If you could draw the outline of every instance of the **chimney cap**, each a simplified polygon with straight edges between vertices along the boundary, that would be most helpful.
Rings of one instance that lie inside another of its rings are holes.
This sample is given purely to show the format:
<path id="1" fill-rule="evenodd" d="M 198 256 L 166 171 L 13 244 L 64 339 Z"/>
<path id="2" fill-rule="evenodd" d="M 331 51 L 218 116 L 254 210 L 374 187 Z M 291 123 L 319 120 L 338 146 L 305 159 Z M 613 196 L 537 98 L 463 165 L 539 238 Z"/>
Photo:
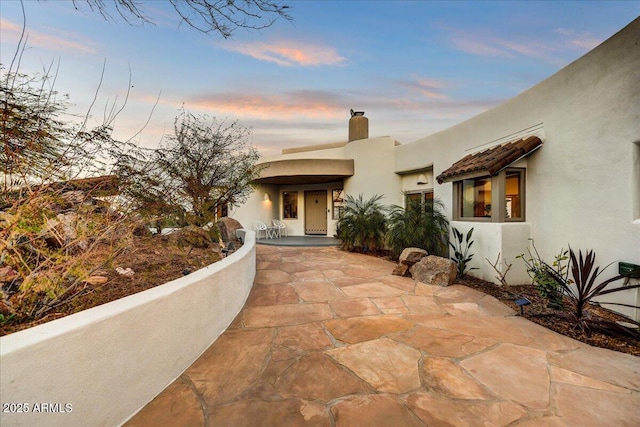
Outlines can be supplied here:
<path id="1" fill-rule="evenodd" d="M 363 111 L 355 111 L 352 109 L 350 110 L 351 116 L 351 117 L 358 116 L 364 116 L 365 112 Z"/>

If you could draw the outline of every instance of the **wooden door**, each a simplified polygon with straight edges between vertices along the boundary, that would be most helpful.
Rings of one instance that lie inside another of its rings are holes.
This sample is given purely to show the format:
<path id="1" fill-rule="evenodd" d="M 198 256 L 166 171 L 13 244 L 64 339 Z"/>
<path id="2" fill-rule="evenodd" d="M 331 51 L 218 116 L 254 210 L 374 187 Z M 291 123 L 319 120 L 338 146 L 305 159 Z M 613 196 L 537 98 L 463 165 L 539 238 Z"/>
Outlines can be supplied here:
<path id="1" fill-rule="evenodd" d="M 319 190 L 317 191 L 305 191 L 305 234 L 314 235 L 327 235 L 327 190 Z"/>

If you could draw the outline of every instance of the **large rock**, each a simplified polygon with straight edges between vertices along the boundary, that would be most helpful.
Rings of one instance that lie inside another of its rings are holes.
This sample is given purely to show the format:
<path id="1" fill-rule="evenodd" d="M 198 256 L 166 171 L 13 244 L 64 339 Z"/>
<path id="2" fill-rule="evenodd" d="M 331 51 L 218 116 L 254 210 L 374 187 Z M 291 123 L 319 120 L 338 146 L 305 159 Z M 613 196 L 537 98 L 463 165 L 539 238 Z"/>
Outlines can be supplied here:
<path id="1" fill-rule="evenodd" d="M 420 260 L 428 255 L 427 251 L 423 249 L 414 247 L 410 247 L 404 249 L 399 258 L 399 264 L 403 264 L 411 266 L 420 261 Z"/>
<path id="2" fill-rule="evenodd" d="M 444 287 L 451 285 L 456 278 L 457 272 L 456 264 L 452 260 L 436 256 L 429 255 L 423 258 L 409 269 L 412 278 L 423 283 Z"/>
<path id="3" fill-rule="evenodd" d="M 391 274 L 404 277 L 411 277 L 410 268 L 412 266 L 428 255 L 427 251 L 423 249 L 414 247 L 410 247 L 404 249 L 399 258 L 399 262 Z"/>
<path id="4" fill-rule="evenodd" d="M 220 236 L 223 242 L 227 243 L 232 242 L 237 249 L 242 243 L 237 237 L 236 230 L 244 228 L 237 220 L 228 217 L 224 217 L 216 222 L 220 232 Z"/>
<path id="5" fill-rule="evenodd" d="M 405 277 L 410 277 L 410 266 L 405 264 L 398 264 L 391 273 L 394 275 Z"/>

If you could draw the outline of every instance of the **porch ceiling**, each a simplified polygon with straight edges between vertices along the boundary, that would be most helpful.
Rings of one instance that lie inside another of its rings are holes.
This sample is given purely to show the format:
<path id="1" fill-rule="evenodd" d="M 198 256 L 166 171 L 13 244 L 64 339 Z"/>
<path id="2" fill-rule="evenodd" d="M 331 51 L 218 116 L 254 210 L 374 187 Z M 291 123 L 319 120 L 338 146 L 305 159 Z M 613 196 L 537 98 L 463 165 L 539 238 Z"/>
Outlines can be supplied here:
<path id="1" fill-rule="evenodd" d="M 288 184 L 312 184 L 325 183 L 339 181 L 343 178 L 353 176 L 354 172 L 354 159 L 288 159 L 262 163 L 258 165 L 263 167 L 260 177 L 254 181 L 260 184 L 273 184 L 277 185 Z"/>

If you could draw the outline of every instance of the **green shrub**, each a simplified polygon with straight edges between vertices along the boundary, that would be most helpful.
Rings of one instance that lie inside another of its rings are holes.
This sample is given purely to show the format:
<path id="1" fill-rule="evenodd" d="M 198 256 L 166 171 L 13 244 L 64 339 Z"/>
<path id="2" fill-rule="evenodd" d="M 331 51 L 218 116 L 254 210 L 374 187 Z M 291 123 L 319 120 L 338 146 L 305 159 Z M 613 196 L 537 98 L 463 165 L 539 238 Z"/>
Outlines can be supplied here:
<path id="1" fill-rule="evenodd" d="M 384 197 L 381 195 L 375 195 L 364 201 L 362 193 L 356 198 L 350 195 L 346 195 L 344 210 L 337 224 L 337 235 L 342 241 L 342 247 L 350 251 L 360 251 L 365 252 L 378 250 L 383 248 L 384 238 L 387 226 L 387 218 L 385 214 L 386 209 L 379 201 Z"/>
<path id="2" fill-rule="evenodd" d="M 457 267 L 458 277 L 463 277 L 466 273 L 469 264 L 473 258 L 473 254 L 469 254 L 469 250 L 474 242 L 471 238 L 474 230 L 472 227 L 467 233 L 465 237 L 459 230 L 452 226 L 452 231 L 454 235 L 453 241 L 449 241 L 449 245 L 454 249 L 454 256 L 450 258 L 456 263 Z M 474 267 L 472 268 L 468 268 L 470 270 L 478 269 Z"/>
<path id="3" fill-rule="evenodd" d="M 568 251 L 562 249 L 550 266 L 542 260 L 532 240 L 533 253 L 528 248 L 528 258 L 525 258 L 524 254 L 516 257 L 524 261 L 527 268 L 527 272 L 531 279 L 533 284 L 540 295 L 547 300 L 548 307 L 555 309 L 563 309 L 563 291 L 562 287 L 549 272 L 550 267 L 558 277 L 562 277 L 564 281 L 568 280 L 568 266 L 564 262 L 568 260 Z"/>
<path id="4" fill-rule="evenodd" d="M 395 205 L 391 207 L 389 219 L 389 228 L 387 234 L 387 242 L 394 258 L 398 258 L 404 249 L 408 247 L 416 247 L 424 249 L 430 254 L 442 256 L 446 254 L 447 248 L 448 221 L 443 213 L 444 205 L 440 200 L 436 200 L 426 206 L 422 206 L 420 201 L 411 200 L 405 208 Z"/>

